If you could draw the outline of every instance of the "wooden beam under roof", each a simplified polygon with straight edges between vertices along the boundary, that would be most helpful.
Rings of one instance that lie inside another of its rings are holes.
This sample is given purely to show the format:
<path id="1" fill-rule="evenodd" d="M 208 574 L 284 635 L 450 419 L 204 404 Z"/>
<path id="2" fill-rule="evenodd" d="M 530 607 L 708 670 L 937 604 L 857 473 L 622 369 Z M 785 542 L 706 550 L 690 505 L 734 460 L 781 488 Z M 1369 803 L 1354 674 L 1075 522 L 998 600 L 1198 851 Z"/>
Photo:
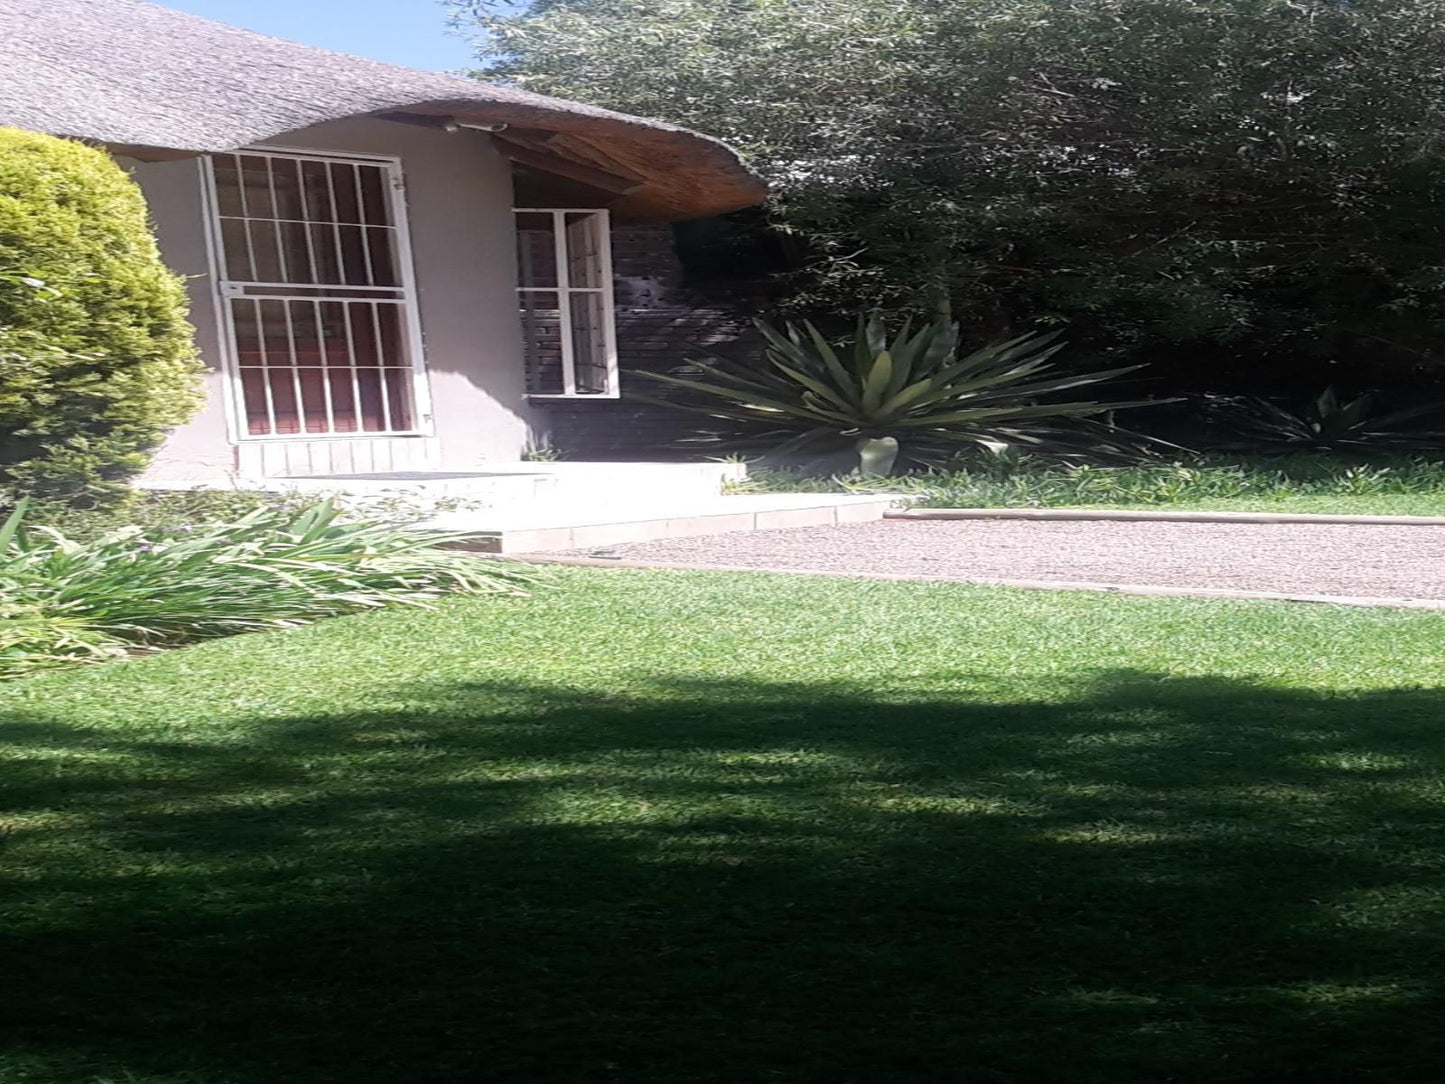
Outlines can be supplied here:
<path id="1" fill-rule="evenodd" d="M 530 168 L 568 178 L 605 192 L 621 196 L 637 191 L 645 185 L 640 178 L 626 176 L 583 163 L 550 151 L 537 149 L 512 137 L 509 133 L 499 133 L 493 137 L 500 152 L 514 161 Z"/>

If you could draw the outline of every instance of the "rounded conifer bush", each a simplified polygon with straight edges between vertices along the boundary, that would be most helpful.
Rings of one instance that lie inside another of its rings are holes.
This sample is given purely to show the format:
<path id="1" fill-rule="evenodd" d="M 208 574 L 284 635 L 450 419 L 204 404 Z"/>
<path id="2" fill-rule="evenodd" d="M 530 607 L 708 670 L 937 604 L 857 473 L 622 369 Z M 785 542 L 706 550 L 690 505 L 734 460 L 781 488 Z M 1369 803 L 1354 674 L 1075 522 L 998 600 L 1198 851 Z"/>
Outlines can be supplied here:
<path id="1" fill-rule="evenodd" d="M 33 494 L 80 503 L 104 503 L 125 493 L 125 480 L 141 470 L 169 428 L 185 420 L 201 403 L 199 372 L 182 280 L 162 264 L 139 188 L 106 153 L 80 143 L 18 129 L 0 128 L 0 490 L 11 497 Z"/>

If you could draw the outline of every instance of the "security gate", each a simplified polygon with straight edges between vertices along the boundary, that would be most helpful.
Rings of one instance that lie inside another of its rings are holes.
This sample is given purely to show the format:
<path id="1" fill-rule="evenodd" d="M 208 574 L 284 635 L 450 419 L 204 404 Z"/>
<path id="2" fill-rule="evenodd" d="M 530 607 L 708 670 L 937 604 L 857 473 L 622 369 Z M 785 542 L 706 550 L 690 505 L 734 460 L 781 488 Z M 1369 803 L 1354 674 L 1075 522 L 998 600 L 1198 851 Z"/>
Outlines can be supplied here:
<path id="1" fill-rule="evenodd" d="M 209 169 L 219 283 L 229 327 L 240 433 L 249 438 L 411 434 L 419 432 L 426 412 L 426 386 L 415 334 L 416 313 L 403 222 L 400 167 L 395 162 L 308 154 L 251 151 L 211 156 Z"/>

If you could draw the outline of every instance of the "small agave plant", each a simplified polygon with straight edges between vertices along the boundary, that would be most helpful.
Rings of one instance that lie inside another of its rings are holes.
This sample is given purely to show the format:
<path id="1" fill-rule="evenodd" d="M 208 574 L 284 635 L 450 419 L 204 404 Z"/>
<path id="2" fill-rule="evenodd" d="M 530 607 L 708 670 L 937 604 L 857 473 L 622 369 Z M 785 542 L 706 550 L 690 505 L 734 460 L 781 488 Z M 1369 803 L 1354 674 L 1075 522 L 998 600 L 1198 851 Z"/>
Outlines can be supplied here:
<path id="1" fill-rule="evenodd" d="M 713 363 L 695 362 L 701 380 L 654 373 L 636 374 L 695 394 L 688 399 L 658 400 L 670 406 L 742 424 L 776 457 L 823 456 L 851 446 L 857 456 L 858 470 L 865 475 L 891 474 L 901 458 L 921 464 L 942 463 L 972 445 L 993 450 L 1049 450 L 1061 444 L 1119 452 L 1117 431 L 1103 424 L 1077 422 L 1145 402 L 1043 401 L 1045 397 L 1114 378 L 1139 367 L 1133 366 L 1083 374 L 1059 372 L 1051 359 L 1061 347 L 1058 332 L 1024 335 L 959 356 L 959 325 L 940 320 L 915 329 L 907 322 L 890 338 L 881 318 L 861 317 L 853 340 L 831 344 L 812 323 L 786 324 L 779 330 L 762 321 L 754 321 L 767 346 L 761 363 L 743 363 L 717 358 Z"/>
<path id="2" fill-rule="evenodd" d="M 1434 400 L 1391 412 L 1379 409 L 1373 396 L 1367 393 L 1350 399 L 1341 398 L 1332 386 L 1296 405 L 1281 405 L 1256 397 L 1236 402 L 1231 413 L 1239 441 L 1225 446 L 1268 451 L 1307 450 L 1345 452 L 1358 449 L 1389 448 L 1400 450 L 1439 449 L 1445 442 L 1445 432 L 1438 428 L 1445 405 Z M 1408 424 L 1426 416 L 1435 416 L 1436 425 L 1424 428 Z"/>

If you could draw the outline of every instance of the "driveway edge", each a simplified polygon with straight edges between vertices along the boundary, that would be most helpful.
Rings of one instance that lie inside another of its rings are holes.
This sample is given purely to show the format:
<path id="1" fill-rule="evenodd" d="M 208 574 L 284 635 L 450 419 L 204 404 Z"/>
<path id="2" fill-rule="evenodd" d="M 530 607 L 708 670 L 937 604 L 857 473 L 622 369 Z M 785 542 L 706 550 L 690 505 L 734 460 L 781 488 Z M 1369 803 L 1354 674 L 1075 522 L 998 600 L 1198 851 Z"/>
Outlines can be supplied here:
<path id="1" fill-rule="evenodd" d="M 1338 514 L 1208 511 L 1190 511 L 1060 508 L 913 508 L 890 510 L 883 515 L 887 519 L 932 520 L 1004 519 L 1089 521 L 1137 521 L 1268 524 L 1340 524 L 1445 527 L 1445 516 L 1351 515 Z"/>
<path id="2" fill-rule="evenodd" d="M 1439 611 L 1445 610 L 1445 600 L 1323 595 L 1200 587 L 1196 588 L 1083 581 L 1011 579 L 803 569 L 635 560 L 534 553 L 495 557 L 479 553 L 479 557 L 538 565 L 556 565 L 591 568 L 777 574 L 899 582 L 939 582 L 1035 590 L 1064 590 L 1140 596 L 1255 600 Z"/>

